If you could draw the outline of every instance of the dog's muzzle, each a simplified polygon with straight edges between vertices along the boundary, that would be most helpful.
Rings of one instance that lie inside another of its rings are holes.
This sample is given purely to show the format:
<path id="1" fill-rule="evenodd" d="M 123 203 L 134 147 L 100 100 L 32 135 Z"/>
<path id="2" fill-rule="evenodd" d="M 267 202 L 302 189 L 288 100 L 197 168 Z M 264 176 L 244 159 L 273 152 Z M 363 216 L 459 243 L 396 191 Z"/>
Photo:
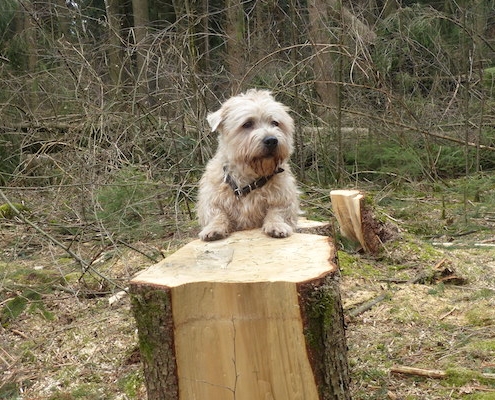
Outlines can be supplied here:
<path id="1" fill-rule="evenodd" d="M 278 144 L 278 140 L 276 137 L 272 136 L 268 136 L 263 139 L 263 143 L 266 149 L 270 152 L 271 152 L 276 148 Z"/>

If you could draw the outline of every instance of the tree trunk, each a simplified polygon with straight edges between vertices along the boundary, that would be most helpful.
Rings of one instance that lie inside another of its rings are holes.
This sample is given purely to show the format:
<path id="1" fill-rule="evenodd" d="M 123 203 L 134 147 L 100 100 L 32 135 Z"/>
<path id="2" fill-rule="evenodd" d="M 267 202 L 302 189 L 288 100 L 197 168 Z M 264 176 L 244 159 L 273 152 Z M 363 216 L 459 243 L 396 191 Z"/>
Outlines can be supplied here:
<path id="1" fill-rule="evenodd" d="M 37 11 L 35 4 L 27 3 L 20 8 L 22 14 L 17 14 L 16 30 L 19 35 L 24 37 L 26 46 L 24 50 L 27 55 L 26 69 L 30 76 L 35 76 L 38 62 L 38 34 L 39 26 L 36 22 L 38 18 Z M 38 97 L 37 81 L 33 80 L 31 84 L 31 90 L 22 96 L 31 112 L 34 112 L 39 104 Z"/>
<path id="2" fill-rule="evenodd" d="M 132 307 L 136 320 L 149 400 L 206 399 L 250 400 L 257 399 L 350 399 L 348 387 L 349 383 L 343 316 L 335 261 L 335 249 L 329 237 L 297 233 L 286 239 L 276 240 L 265 235 L 259 230 L 236 232 L 227 239 L 216 242 L 193 241 L 164 260 L 138 275 L 131 281 Z"/>
<path id="3" fill-rule="evenodd" d="M 105 7 L 108 24 L 108 69 L 111 82 L 115 87 L 118 95 L 120 91 L 119 88 L 122 83 L 121 71 L 124 71 L 121 40 L 121 32 L 120 28 L 121 20 L 119 16 L 119 0 L 105 0 Z"/>
<path id="4" fill-rule="evenodd" d="M 339 43 L 337 38 L 330 35 L 330 26 L 329 7 L 326 0 L 309 0 L 308 6 L 310 33 L 310 40 L 314 48 L 315 54 L 313 68 L 314 70 L 315 90 L 319 100 L 323 105 L 320 110 L 320 114 L 324 117 L 329 112 L 327 107 L 336 108 L 338 104 L 338 89 L 335 77 L 335 58 L 332 53 L 337 51 L 335 46 L 333 50 L 330 45 Z"/>
<path id="5" fill-rule="evenodd" d="M 244 54 L 246 49 L 244 44 L 245 24 L 245 19 L 243 6 L 243 2 L 240 0 L 228 0 L 226 3 L 226 23 L 225 27 L 226 35 L 227 66 L 232 78 L 231 86 L 232 94 L 237 94 L 241 84 L 242 78 L 245 72 L 245 63 Z"/>
<path id="6" fill-rule="evenodd" d="M 147 63 L 148 55 L 146 41 L 149 19 L 148 0 L 132 0 L 133 15 L 134 21 L 134 35 L 136 54 L 136 87 L 138 88 L 138 92 L 144 97 L 148 95 L 148 74 Z"/>

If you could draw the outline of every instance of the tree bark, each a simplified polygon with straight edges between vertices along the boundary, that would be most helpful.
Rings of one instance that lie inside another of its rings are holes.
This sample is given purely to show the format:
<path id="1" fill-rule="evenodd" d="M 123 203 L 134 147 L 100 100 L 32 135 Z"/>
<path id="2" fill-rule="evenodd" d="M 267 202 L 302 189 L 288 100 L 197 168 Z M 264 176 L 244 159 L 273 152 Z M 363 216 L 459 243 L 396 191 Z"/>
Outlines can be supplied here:
<path id="1" fill-rule="evenodd" d="M 315 85 L 315 90 L 321 102 L 325 106 L 321 108 L 320 113 L 323 117 L 327 112 L 327 107 L 331 107 L 335 109 L 338 105 L 338 88 L 335 77 L 335 56 L 332 54 L 336 51 L 330 48 L 332 44 L 338 44 L 337 38 L 330 35 L 330 27 L 329 6 L 326 0 L 310 0 L 308 3 L 308 8 L 310 32 L 310 40 L 314 48 L 315 56 L 313 65 Z"/>
<path id="2" fill-rule="evenodd" d="M 108 70 L 111 82 L 115 87 L 118 95 L 120 91 L 119 88 L 122 83 L 121 71 L 123 71 L 123 61 L 121 39 L 121 32 L 120 28 L 121 20 L 119 16 L 119 0 L 105 0 L 105 8 L 108 24 Z"/>
<path id="3" fill-rule="evenodd" d="M 146 97 L 148 94 L 148 77 L 147 62 L 148 56 L 147 52 L 148 48 L 146 44 L 146 40 L 148 29 L 149 19 L 148 0 L 132 0 L 133 15 L 134 21 L 134 35 L 136 54 L 136 85 L 141 95 Z"/>
<path id="4" fill-rule="evenodd" d="M 231 86 L 232 94 L 237 94 L 238 90 L 240 89 L 242 78 L 245 72 L 245 60 L 244 56 L 245 50 L 244 38 L 245 32 L 245 18 L 243 6 L 243 2 L 240 0 L 226 0 L 226 26 L 225 24 L 226 37 L 227 66 L 232 78 Z"/>
<path id="5" fill-rule="evenodd" d="M 132 305 L 137 324 L 149 400 L 206 399 L 226 399 L 247 400 L 271 398 L 288 400 L 297 399 L 350 399 L 344 323 L 335 258 L 335 249 L 329 237 L 297 233 L 286 239 L 276 240 L 265 235 L 259 230 L 236 232 L 228 238 L 217 242 L 193 241 L 166 259 L 138 275 L 131 281 Z"/>

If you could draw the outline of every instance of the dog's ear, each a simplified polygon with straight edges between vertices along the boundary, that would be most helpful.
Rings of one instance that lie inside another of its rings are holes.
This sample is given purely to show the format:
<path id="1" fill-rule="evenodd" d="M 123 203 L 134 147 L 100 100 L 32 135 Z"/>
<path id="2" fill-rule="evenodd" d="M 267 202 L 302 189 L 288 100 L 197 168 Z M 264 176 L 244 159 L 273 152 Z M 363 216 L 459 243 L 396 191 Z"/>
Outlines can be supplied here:
<path id="1" fill-rule="evenodd" d="M 209 113 L 207 116 L 207 120 L 210 126 L 212 132 L 216 131 L 220 125 L 222 121 L 222 117 L 221 110 L 219 110 L 213 113 Z"/>

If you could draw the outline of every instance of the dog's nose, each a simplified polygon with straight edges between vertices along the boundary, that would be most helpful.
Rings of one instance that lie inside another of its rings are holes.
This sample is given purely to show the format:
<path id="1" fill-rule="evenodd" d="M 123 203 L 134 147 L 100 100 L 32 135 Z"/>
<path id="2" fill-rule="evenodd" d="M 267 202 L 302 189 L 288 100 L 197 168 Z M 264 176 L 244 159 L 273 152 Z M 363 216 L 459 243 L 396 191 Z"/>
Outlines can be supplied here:
<path id="1" fill-rule="evenodd" d="M 268 136 L 263 139 L 263 142 L 266 148 L 270 149 L 274 149 L 277 145 L 278 144 L 278 140 L 277 138 L 272 136 Z"/>

